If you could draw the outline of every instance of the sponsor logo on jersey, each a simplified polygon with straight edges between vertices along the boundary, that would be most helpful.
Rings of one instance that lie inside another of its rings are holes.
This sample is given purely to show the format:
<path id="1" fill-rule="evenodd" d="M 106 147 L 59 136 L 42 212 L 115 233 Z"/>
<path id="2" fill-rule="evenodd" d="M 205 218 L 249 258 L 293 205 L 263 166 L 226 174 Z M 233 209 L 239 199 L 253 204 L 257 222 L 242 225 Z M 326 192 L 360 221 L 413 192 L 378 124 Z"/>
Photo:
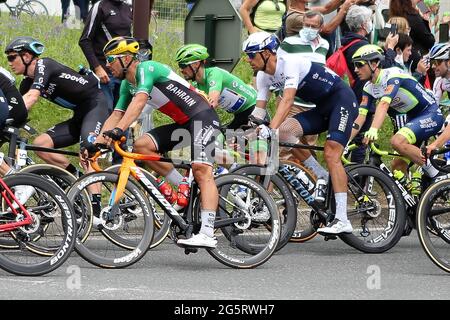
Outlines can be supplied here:
<path id="1" fill-rule="evenodd" d="M 170 83 L 170 84 L 166 86 L 166 89 L 185 102 L 187 106 L 191 107 L 195 105 L 197 103 L 196 102 L 186 91 L 189 89 L 185 88 L 180 88 Z"/>
<path id="2" fill-rule="evenodd" d="M 348 110 L 344 109 L 346 108 L 341 107 L 340 114 L 341 115 L 339 124 L 338 129 L 339 131 L 344 132 L 347 126 L 347 125 L 349 114 Z"/>
<path id="3" fill-rule="evenodd" d="M 81 76 L 77 76 L 62 72 L 59 78 L 70 80 L 82 84 L 80 85 L 84 85 L 88 83 L 90 82 Z"/>

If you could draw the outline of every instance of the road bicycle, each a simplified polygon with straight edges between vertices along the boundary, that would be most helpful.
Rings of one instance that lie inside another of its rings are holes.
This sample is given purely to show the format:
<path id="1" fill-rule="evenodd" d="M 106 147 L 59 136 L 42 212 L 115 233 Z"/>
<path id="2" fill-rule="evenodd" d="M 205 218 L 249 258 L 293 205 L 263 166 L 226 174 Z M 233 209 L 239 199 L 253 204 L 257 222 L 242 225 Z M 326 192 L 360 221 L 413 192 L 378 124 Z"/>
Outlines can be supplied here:
<path id="1" fill-rule="evenodd" d="M 45 5 L 41 2 L 37 0 L 18 0 L 15 6 L 9 5 L 6 0 L 0 0 L 0 4 L 4 4 L 9 11 L 11 16 L 18 17 L 22 14 L 26 14 L 32 17 L 42 16 L 44 15 L 49 16 L 48 10 Z M 1 9 L 0 12 L 1 14 Z"/>
<path id="2" fill-rule="evenodd" d="M 349 245 L 365 253 L 382 253 L 393 247 L 401 237 L 405 223 L 405 208 L 398 188 L 393 185 L 391 179 L 387 175 L 371 165 L 345 166 L 346 175 L 348 179 L 347 204 L 347 215 L 354 229 L 351 234 L 340 234 L 339 238 Z M 314 198 L 312 184 L 308 179 L 296 179 L 296 188 L 298 194 L 306 206 L 310 208 L 310 222 L 315 231 L 321 226 L 330 223 L 334 218 L 335 202 L 331 179 L 330 177 L 327 186 L 325 202 L 319 201 Z M 317 151 L 323 151 L 323 147 L 286 143 L 282 142 L 278 145 L 291 148 L 313 149 Z M 264 121 L 253 119 L 254 124 L 268 124 Z M 325 235 L 325 240 L 336 239 L 334 235 Z"/>
<path id="3" fill-rule="evenodd" d="M 439 154 L 443 154 L 450 151 L 450 147 L 446 147 L 439 150 L 431 151 L 430 160 L 434 167 L 439 170 L 447 173 L 447 178 L 432 184 L 423 194 L 417 207 L 416 222 L 419 240 L 427 256 L 431 259 L 433 263 L 443 270 L 450 273 L 450 179 L 448 179 L 450 171 L 450 167 L 437 160 L 434 156 Z"/>
<path id="4" fill-rule="evenodd" d="M 102 183 L 102 199 L 107 199 L 101 218 L 105 221 L 99 229 L 100 232 L 110 231 L 109 239 L 114 236 L 115 241 L 108 240 L 101 242 L 97 236 L 96 243 L 92 244 L 90 237 L 83 243 L 77 242 L 76 249 L 81 256 L 95 265 L 108 268 L 117 268 L 129 266 L 141 259 L 151 244 L 153 232 L 153 218 L 152 207 L 149 203 L 147 197 L 151 197 L 171 220 L 170 229 L 170 237 L 176 243 L 179 238 L 188 237 L 200 230 L 200 195 L 197 183 L 192 179 L 188 206 L 178 211 L 165 198 L 158 189 L 155 177 L 144 175 L 134 162 L 136 160 L 175 162 L 168 158 L 126 152 L 120 148 L 120 142 L 115 141 L 114 148 L 123 158 L 119 174 L 108 172 L 97 172 L 82 177 L 69 189 L 68 196 L 70 202 L 91 183 Z M 214 224 L 217 247 L 206 251 L 218 261 L 233 268 L 254 268 L 266 262 L 274 253 L 280 236 L 280 223 L 275 204 L 269 194 L 261 186 L 245 176 L 231 174 L 216 177 L 215 181 L 219 192 L 219 203 Z M 176 161 L 178 166 L 190 170 L 190 162 Z M 199 249 L 182 246 L 186 254 L 195 253 Z M 140 209 L 141 215 L 131 214 L 126 208 Z M 140 220 L 138 225 L 130 233 L 129 223 Z M 120 233 L 124 228 L 128 230 L 127 235 L 137 235 L 132 239 L 126 238 L 124 233 Z M 245 194 L 237 194 L 239 187 L 245 187 Z M 145 194 L 140 190 L 146 190 Z"/>
<path id="5" fill-rule="evenodd" d="M 11 248 L 0 248 L 0 268 L 17 275 L 38 276 L 53 271 L 64 263 L 70 255 L 74 247 L 76 236 L 76 218 L 72 207 L 63 191 L 43 178 L 32 174 L 12 174 L 0 180 L 1 207 L 0 214 L 0 239 L 16 245 Z M 34 188 L 34 194 L 24 203 L 18 203 L 14 193 L 19 186 L 30 186 Z"/>

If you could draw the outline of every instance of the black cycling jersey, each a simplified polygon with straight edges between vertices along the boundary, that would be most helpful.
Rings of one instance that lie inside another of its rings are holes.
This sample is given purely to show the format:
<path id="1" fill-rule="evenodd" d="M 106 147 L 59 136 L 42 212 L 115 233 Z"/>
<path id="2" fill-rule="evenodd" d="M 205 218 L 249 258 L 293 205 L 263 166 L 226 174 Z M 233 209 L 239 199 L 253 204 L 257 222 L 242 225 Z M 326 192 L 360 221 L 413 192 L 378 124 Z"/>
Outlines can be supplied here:
<path id="1" fill-rule="evenodd" d="M 40 91 L 40 95 L 46 99 L 51 101 L 65 108 L 74 109 L 97 97 L 99 89 L 99 81 L 92 73 L 88 75 L 83 76 L 74 70 L 50 58 L 42 58 L 37 61 L 34 74 L 34 79 L 30 78 L 25 78 L 21 83 L 19 92 L 23 95 L 31 89 L 36 89 Z"/>
<path id="2" fill-rule="evenodd" d="M 3 115 L 1 120 L 0 127 L 4 126 L 5 120 L 12 119 L 11 125 L 16 126 L 20 126 L 26 121 L 28 113 L 21 95 L 15 86 L 15 81 L 13 77 L 9 72 L 4 69 L 0 67 L 0 90 L 2 93 L 2 97 L 0 97 L 1 107 L 8 110 L 3 110 L 2 115 Z"/>

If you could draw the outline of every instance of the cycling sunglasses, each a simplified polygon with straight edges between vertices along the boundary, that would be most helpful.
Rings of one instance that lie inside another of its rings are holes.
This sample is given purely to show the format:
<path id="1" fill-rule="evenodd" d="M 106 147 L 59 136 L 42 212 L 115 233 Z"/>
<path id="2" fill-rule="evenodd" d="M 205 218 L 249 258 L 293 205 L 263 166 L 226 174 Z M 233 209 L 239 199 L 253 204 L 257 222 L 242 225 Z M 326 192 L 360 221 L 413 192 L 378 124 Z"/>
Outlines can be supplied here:
<path id="1" fill-rule="evenodd" d="M 7 55 L 7 57 L 6 57 L 9 62 L 13 62 L 19 55 L 17 54 L 15 55 Z"/>
<path id="2" fill-rule="evenodd" d="M 435 59 L 431 59 L 430 61 L 430 65 L 432 66 L 436 65 L 437 66 L 441 64 L 444 60 Z"/>
<path id="3" fill-rule="evenodd" d="M 106 56 L 106 61 L 110 64 L 111 64 L 118 58 L 124 57 L 126 55 L 109 55 L 111 56 Z"/>
<path id="4" fill-rule="evenodd" d="M 189 64 L 183 63 L 178 63 L 178 67 L 181 69 L 183 69 L 189 66 Z"/>
<path id="5" fill-rule="evenodd" d="M 256 52 L 245 52 L 249 59 L 254 59 L 257 53 L 261 52 L 262 51 L 258 51 Z"/>
<path id="6" fill-rule="evenodd" d="M 359 69 L 360 68 L 365 67 L 363 66 L 367 64 L 367 62 L 365 61 L 357 61 L 353 62 L 354 67 Z"/>

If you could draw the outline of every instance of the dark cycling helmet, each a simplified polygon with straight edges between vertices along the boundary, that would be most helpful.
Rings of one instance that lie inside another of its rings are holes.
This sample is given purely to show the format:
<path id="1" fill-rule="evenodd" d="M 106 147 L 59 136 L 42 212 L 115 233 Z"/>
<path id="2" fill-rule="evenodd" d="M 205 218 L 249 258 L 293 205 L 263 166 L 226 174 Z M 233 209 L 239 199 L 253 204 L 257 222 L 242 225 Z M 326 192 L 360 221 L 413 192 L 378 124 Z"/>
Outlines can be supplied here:
<path id="1" fill-rule="evenodd" d="M 249 35 L 249 37 L 244 41 L 242 50 L 246 53 L 252 53 L 261 52 L 266 49 L 272 52 L 276 52 L 277 49 L 280 43 L 279 39 L 273 34 L 263 31 L 257 32 Z"/>
<path id="2" fill-rule="evenodd" d="M 449 60 L 450 58 L 450 44 L 448 43 L 438 43 L 434 45 L 433 46 L 429 53 L 429 57 L 430 59 L 439 60 Z"/>
<path id="3" fill-rule="evenodd" d="M 120 36 L 112 39 L 104 46 L 103 50 L 104 56 L 113 55 L 125 54 L 129 53 L 133 54 L 137 54 L 139 50 L 139 44 L 135 38 L 131 37 L 124 36 Z"/>
<path id="4" fill-rule="evenodd" d="M 176 61 L 178 64 L 182 64 L 186 65 L 199 61 L 206 60 L 209 56 L 208 51 L 207 53 L 207 48 L 201 45 L 197 44 L 187 44 L 189 45 L 185 45 L 178 49 L 175 56 Z"/>
<path id="5" fill-rule="evenodd" d="M 43 44 L 39 41 L 34 38 L 25 36 L 21 36 L 23 37 L 18 37 L 13 40 L 6 46 L 5 51 L 6 54 L 12 52 L 17 52 L 19 53 L 23 51 L 26 51 L 36 56 L 38 56 L 43 53 L 45 48 Z"/>
<path id="6" fill-rule="evenodd" d="M 356 62 L 361 61 L 369 62 L 374 60 L 378 60 L 383 61 L 384 59 L 384 52 L 382 48 L 376 45 L 370 44 L 368 44 L 361 47 L 356 51 L 352 57 L 352 62 Z"/>

